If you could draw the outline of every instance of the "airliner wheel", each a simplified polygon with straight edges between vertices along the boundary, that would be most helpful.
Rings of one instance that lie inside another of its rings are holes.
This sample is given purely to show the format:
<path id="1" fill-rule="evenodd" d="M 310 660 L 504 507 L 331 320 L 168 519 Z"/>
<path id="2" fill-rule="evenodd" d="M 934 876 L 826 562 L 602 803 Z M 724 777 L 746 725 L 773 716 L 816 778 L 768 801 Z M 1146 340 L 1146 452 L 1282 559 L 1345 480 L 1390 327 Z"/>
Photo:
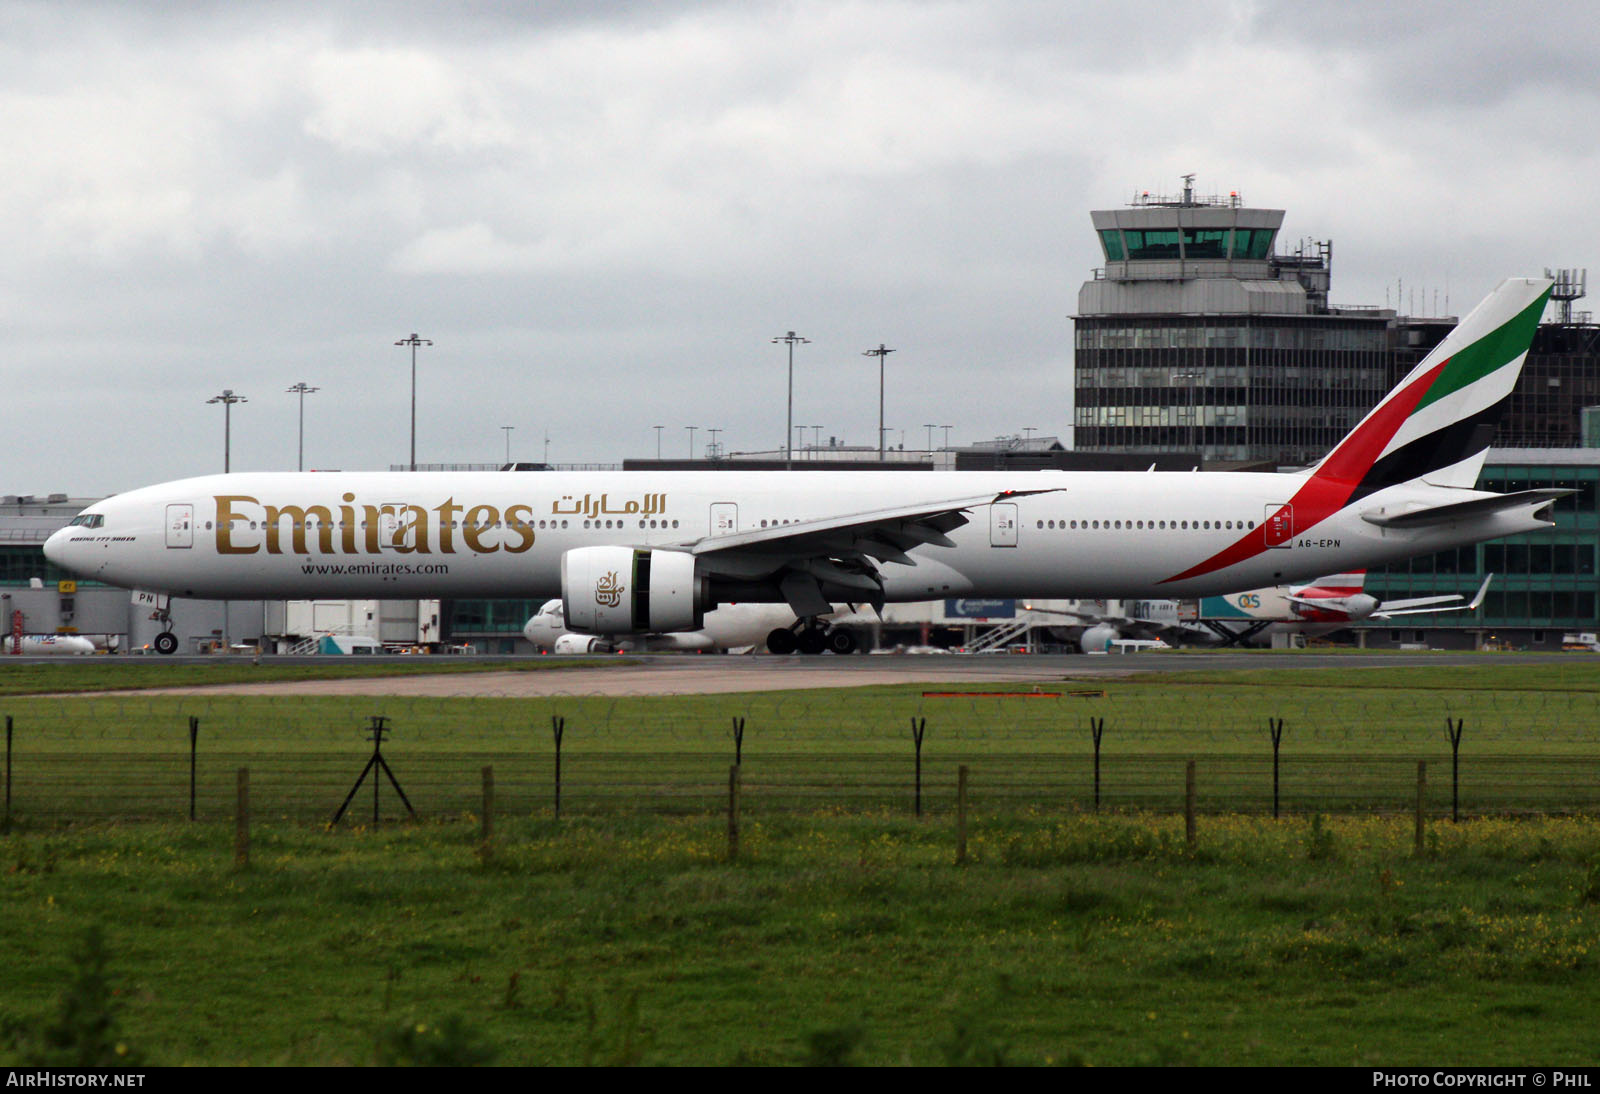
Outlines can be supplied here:
<path id="1" fill-rule="evenodd" d="M 827 648 L 837 655 L 848 655 L 855 652 L 858 644 L 855 636 L 851 631 L 841 628 L 837 628 L 830 631 L 827 636 Z"/>
<path id="2" fill-rule="evenodd" d="M 798 635 L 797 640 L 801 653 L 809 655 L 815 655 L 823 653 L 827 647 L 827 640 L 826 633 L 819 628 L 808 627 Z"/>
<path id="3" fill-rule="evenodd" d="M 170 655 L 176 652 L 179 642 L 171 631 L 158 634 L 154 641 L 154 645 L 157 652 L 163 655 Z"/>
<path id="4" fill-rule="evenodd" d="M 766 642 L 769 653 L 783 655 L 795 652 L 797 645 L 796 638 L 793 632 L 784 628 L 774 629 L 767 637 Z"/>

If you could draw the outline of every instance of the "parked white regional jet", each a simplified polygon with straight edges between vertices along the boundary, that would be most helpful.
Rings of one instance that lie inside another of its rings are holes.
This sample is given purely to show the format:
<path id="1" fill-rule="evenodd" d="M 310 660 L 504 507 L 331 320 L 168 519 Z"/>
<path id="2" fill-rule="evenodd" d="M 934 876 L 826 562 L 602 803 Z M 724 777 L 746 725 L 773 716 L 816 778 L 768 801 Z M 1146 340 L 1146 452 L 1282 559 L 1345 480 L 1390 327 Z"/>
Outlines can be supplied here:
<path id="1" fill-rule="evenodd" d="M 831 602 L 876 604 L 950 597 L 1115 598 L 1197 597 L 1306 579 L 1545 527 L 1556 489 L 1498 495 L 1473 489 L 1501 407 L 1511 391 L 1549 294 L 1550 281 L 1504 281 L 1319 463 L 1297 473 L 839 472 L 242 473 L 205 476 L 140 489 L 93 504 L 45 543 L 47 558 L 82 577 L 170 596 L 217 598 L 561 597 L 570 628 L 587 634 L 691 630 L 720 602 L 786 603 L 802 620 L 828 612 Z"/>
<path id="2" fill-rule="evenodd" d="M 90 639 L 72 635 L 24 635 L 18 640 L 7 638 L 4 643 L 5 653 L 15 653 L 22 656 L 82 656 L 95 654 L 95 647 Z"/>
<path id="3" fill-rule="evenodd" d="M 1403 616 L 1477 610 L 1484 601 L 1493 575 L 1487 575 L 1470 602 L 1462 594 L 1447 594 L 1407 599 L 1382 601 L 1364 591 L 1365 571 L 1321 577 L 1309 584 L 1277 587 L 1201 599 L 1198 605 L 1199 622 L 1232 646 L 1264 632 L 1272 636 L 1279 633 L 1324 634 L 1364 620 L 1387 620 Z"/>

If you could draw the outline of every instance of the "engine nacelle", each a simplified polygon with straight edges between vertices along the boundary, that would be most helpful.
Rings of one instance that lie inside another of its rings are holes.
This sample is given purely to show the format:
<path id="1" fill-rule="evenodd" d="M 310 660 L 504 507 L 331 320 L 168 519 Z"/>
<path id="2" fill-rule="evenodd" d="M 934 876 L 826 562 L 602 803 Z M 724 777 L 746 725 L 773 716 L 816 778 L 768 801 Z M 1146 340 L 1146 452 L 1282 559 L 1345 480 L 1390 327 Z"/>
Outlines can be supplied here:
<path id="1" fill-rule="evenodd" d="M 606 645 L 601 638 L 592 635 L 580 634 L 563 634 L 555 640 L 552 653 L 559 655 L 588 654 L 607 652 Z"/>
<path id="2" fill-rule="evenodd" d="M 621 546 L 598 546 L 570 550 L 562 556 L 562 596 L 567 629 L 588 634 L 605 635 L 696 630 L 702 626 L 709 593 L 707 579 L 696 574 L 695 557 L 685 552 L 635 549 Z"/>

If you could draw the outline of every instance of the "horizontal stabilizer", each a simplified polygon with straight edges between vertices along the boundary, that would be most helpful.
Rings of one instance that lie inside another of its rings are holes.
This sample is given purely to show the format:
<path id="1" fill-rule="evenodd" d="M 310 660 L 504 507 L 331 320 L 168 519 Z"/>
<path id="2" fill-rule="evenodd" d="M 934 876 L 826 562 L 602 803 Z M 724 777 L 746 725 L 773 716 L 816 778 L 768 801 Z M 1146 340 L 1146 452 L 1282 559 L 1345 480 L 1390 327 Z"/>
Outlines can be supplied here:
<path id="1" fill-rule="evenodd" d="M 1575 493 L 1572 489 L 1539 489 L 1492 496 L 1392 513 L 1376 510 L 1361 513 L 1362 519 L 1376 526 L 1387 528 L 1414 528 L 1480 518 L 1497 513 L 1526 508 Z"/>

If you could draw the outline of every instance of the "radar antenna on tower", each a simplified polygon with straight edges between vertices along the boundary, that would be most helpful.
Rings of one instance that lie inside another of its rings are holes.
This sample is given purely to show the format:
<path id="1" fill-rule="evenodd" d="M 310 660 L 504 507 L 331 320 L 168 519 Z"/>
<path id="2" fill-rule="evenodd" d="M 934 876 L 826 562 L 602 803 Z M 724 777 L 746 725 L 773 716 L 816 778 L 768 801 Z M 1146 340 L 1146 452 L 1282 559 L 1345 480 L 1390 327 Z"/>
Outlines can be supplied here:
<path id="1" fill-rule="evenodd" d="M 1586 296 L 1587 269 L 1563 269 L 1555 271 L 1546 268 L 1545 276 L 1555 282 L 1551 292 L 1551 300 L 1556 306 L 1556 319 L 1559 324 L 1570 325 L 1573 321 L 1572 302 Z"/>

